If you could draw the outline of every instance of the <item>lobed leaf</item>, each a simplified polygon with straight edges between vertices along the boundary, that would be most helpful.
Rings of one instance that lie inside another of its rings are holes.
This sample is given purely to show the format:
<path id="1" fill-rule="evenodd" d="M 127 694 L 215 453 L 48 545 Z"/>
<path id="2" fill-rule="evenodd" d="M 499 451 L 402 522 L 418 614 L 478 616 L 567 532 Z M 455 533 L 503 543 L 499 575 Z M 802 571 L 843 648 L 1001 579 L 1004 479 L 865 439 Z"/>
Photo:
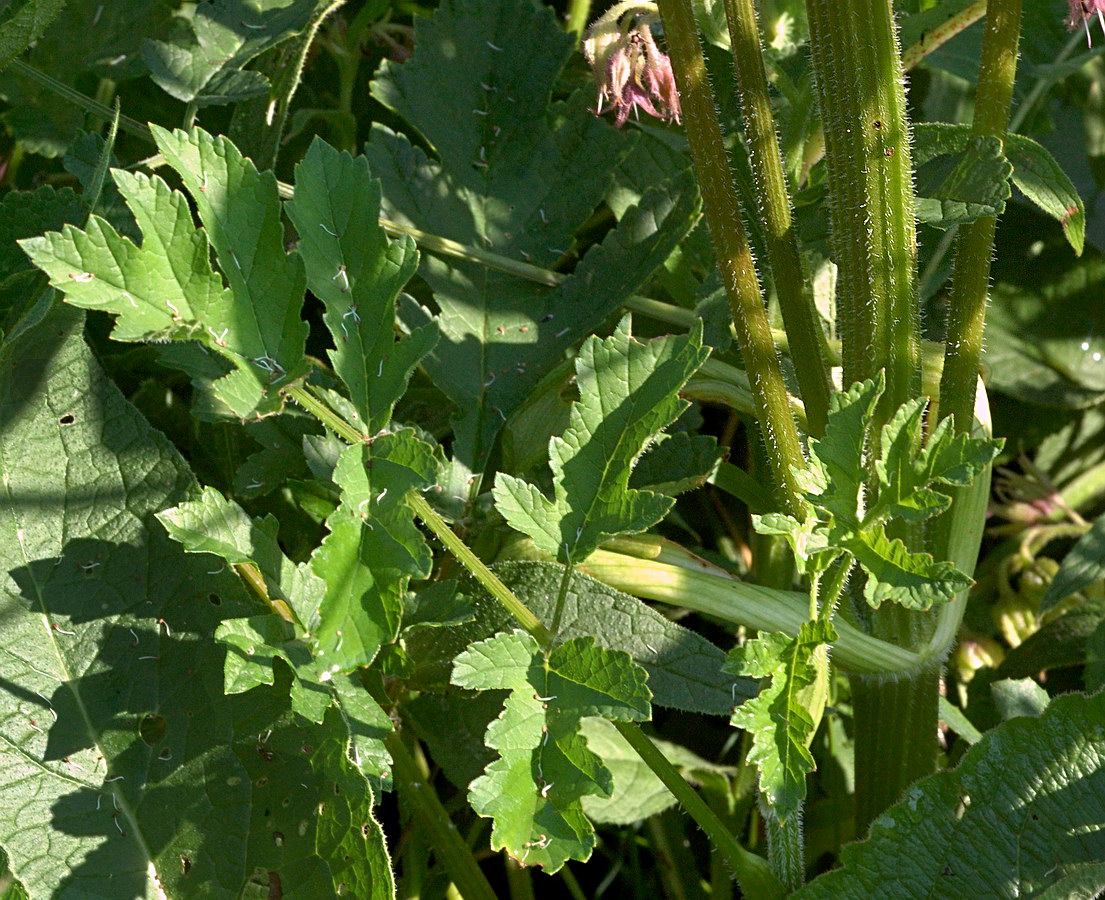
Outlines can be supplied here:
<path id="1" fill-rule="evenodd" d="M 174 39 L 168 41 L 144 39 L 142 43 L 142 58 L 149 67 L 151 79 L 174 98 L 199 107 L 226 104 L 269 92 L 269 83 L 262 74 L 243 68 L 247 63 L 265 50 L 293 36 L 307 23 L 316 4 L 313 0 L 298 0 L 278 7 L 255 0 L 215 0 L 199 3 L 188 20 L 188 30 L 181 29 Z"/>
<path id="2" fill-rule="evenodd" d="M 449 0 L 430 18 L 416 19 L 415 53 L 403 64 L 385 63 L 372 87 L 373 96 L 416 130 L 431 153 L 378 124 L 365 151 L 373 172 L 382 180 L 385 214 L 395 221 L 526 264 L 550 268 L 573 248 L 573 235 L 603 199 L 614 167 L 634 141 L 586 111 L 590 97 L 580 92 L 564 105 L 550 106 L 550 95 L 572 48 L 573 38 L 557 26 L 552 10 L 521 0 Z M 686 176 L 655 186 L 579 264 L 567 279 L 551 288 L 473 261 L 425 255 L 420 272 L 434 292 L 435 312 L 406 303 L 400 314 L 409 329 L 432 323 L 442 337 L 425 366 L 437 387 L 456 405 L 454 456 L 470 472 L 482 472 L 505 421 L 572 346 L 595 331 L 655 272 L 693 225 L 699 208 L 692 178 Z"/>
<path id="3" fill-rule="evenodd" d="M 390 242 L 379 224 L 380 184 L 371 177 L 366 159 L 338 152 L 316 137 L 303 160 L 297 164 L 295 194 L 285 207 L 299 234 L 298 251 L 305 265 L 308 287 L 325 305 L 324 319 L 336 346 L 329 353 L 335 372 L 347 386 L 357 416 L 353 422 L 370 434 L 386 427 L 414 369 L 439 340 L 436 330 L 426 325 L 395 341 L 395 300 L 418 266 L 418 252 L 409 236 Z"/>
<path id="4" fill-rule="evenodd" d="M 572 407 L 568 429 L 550 442 L 550 464 L 553 471 L 554 500 L 548 500 L 536 486 L 500 472 L 493 492 L 498 508 L 511 526 L 531 536 L 538 548 L 564 562 L 579 562 L 603 541 L 617 535 L 641 532 L 662 519 L 673 503 L 667 496 L 628 487 L 632 468 L 648 442 L 687 407 L 676 394 L 707 357 L 701 342 L 701 324 L 685 338 L 668 337 L 642 344 L 632 339 L 628 317 L 608 339 L 591 338 L 584 344 L 577 362 L 577 379 L 582 399 Z"/>
<path id="5" fill-rule="evenodd" d="M 221 689 L 225 649 L 209 639 L 223 616 L 244 617 L 254 608 L 237 578 L 168 539 L 151 514 L 195 494 L 194 480 L 174 448 L 140 416 L 106 377 L 82 339 L 83 316 L 70 306 L 59 306 L 0 348 L 0 458 L 5 488 L 0 497 L 0 597 L 6 625 L 0 643 L 0 810 L 0 843 L 11 871 L 32 896 L 240 897 L 261 871 L 270 890 L 282 881 L 313 897 L 362 896 L 380 900 L 393 896 L 382 834 L 371 813 L 371 785 L 345 757 L 350 731 L 334 709 L 316 726 L 288 713 L 286 674 L 279 673 L 277 687 L 229 697 Z"/>
<path id="6" fill-rule="evenodd" d="M 752 734 L 753 744 L 747 758 L 759 771 L 761 793 L 781 823 L 799 811 L 806 794 L 805 778 L 816 766 L 808 748 L 822 716 L 827 688 L 828 670 L 827 646 L 836 639 L 835 631 L 827 621 L 804 622 L 795 638 L 779 633 L 762 635 L 732 650 L 725 668 L 737 674 L 771 679 L 755 698 L 743 702 L 732 714 L 732 723 Z"/>
<path id="7" fill-rule="evenodd" d="M 595 844 L 594 830 L 581 809 L 581 799 L 587 795 L 611 796 L 610 774 L 579 734 L 581 717 L 596 716 L 623 721 L 640 721 L 650 717 L 650 697 L 645 674 L 626 653 L 597 647 L 592 637 L 574 638 L 544 654 L 534 637 L 520 631 L 499 634 L 470 646 L 456 658 L 452 681 L 458 686 L 476 690 L 509 689 L 502 714 L 487 729 L 486 744 L 500 754 L 470 786 L 469 798 L 475 812 L 493 819 L 491 846 L 504 850 L 525 865 L 540 865 L 554 873 L 569 859 L 587 860 Z"/>

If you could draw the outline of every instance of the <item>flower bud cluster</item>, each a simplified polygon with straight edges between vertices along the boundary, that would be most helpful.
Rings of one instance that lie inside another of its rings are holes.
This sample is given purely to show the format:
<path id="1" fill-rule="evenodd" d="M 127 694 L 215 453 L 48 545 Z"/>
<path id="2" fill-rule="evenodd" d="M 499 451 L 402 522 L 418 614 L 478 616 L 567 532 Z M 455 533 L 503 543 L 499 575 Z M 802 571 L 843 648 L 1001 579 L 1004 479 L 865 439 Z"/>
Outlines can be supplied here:
<path id="1" fill-rule="evenodd" d="M 598 89 L 597 103 L 594 111 L 597 116 L 614 111 L 616 127 L 622 127 L 633 110 L 640 110 L 651 116 L 668 121 L 680 122 L 680 103 L 670 60 L 657 44 L 649 26 L 655 15 L 639 15 L 646 4 L 634 4 L 632 11 L 626 16 L 606 14 L 591 26 L 583 43 L 583 52 L 592 68 Z M 622 23 L 625 18 L 636 22 L 630 27 Z M 610 11 L 617 14 L 621 5 Z"/>

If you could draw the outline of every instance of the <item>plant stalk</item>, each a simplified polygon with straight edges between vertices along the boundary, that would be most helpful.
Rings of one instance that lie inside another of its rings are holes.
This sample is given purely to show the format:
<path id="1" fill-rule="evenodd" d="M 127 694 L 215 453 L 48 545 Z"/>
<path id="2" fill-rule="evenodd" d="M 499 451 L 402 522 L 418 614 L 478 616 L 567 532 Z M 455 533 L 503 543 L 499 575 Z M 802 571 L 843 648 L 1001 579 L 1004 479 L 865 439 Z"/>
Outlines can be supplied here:
<path id="1" fill-rule="evenodd" d="M 770 900 L 784 896 L 783 886 L 772 872 L 766 860 L 744 848 L 700 795 L 691 787 L 670 762 L 636 724 L 622 722 L 613 722 L 619 733 L 679 801 L 681 805 L 707 835 L 712 845 L 728 862 L 745 896 Z"/>
<path id="2" fill-rule="evenodd" d="M 757 403 L 757 415 L 773 480 L 783 510 L 800 519 L 804 517 L 799 490 L 792 468 L 802 470 L 805 461 L 771 333 L 759 283 L 741 216 L 737 195 L 722 138 L 714 98 L 707 79 L 704 58 L 690 0 L 659 0 L 659 7 L 684 114 L 693 163 L 697 173 L 707 221 L 732 312 L 736 334 Z"/>
<path id="3" fill-rule="evenodd" d="M 975 393 L 982 350 L 992 253 L 997 219 L 988 215 L 962 227 L 949 301 L 945 361 L 940 390 L 940 416 L 954 415 L 957 432 L 970 433 Z M 1009 118 L 1020 36 L 1021 0 L 990 0 L 983 41 L 972 133 L 977 136 L 1004 137 Z"/>
<path id="4" fill-rule="evenodd" d="M 725 9 L 731 41 L 737 89 L 743 114 L 745 140 L 758 200 L 759 217 L 765 228 L 766 251 L 787 334 L 792 350 L 791 356 L 801 391 L 810 433 L 817 437 L 824 433 L 831 384 L 823 329 L 802 265 L 772 109 L 756 13 L 752 0 L 726 0 Z"/>
<path id="5" fill-rule="evenodd" d="M 410 805 L 421 828 L 424 829 L 437 857 L 466 900 L 496 900 L 496 895 L 477 863 L 471 851 L 450 819 L 432 785 L 426 782 L 398 731 L 392 731 L 384 741 L 393 761 L 394 781 L 402 799 Z"/>
<path id="6" fill-rule="evenodd" d="M 880 403 L 879 422 L 918 393 L 920 386 L 920 341 L 917 308 L 915 208 L 910 145 L 901 59 L 890 0 L 808 0 L 807 8 L 818 97 L 825 133 L 832 243 L 839 271 L 837 292 L 838 330 L 842 340 L 843 384 L 848 385 L 874 376 L 881 369 L 885 369 L 887 386 Z"/>

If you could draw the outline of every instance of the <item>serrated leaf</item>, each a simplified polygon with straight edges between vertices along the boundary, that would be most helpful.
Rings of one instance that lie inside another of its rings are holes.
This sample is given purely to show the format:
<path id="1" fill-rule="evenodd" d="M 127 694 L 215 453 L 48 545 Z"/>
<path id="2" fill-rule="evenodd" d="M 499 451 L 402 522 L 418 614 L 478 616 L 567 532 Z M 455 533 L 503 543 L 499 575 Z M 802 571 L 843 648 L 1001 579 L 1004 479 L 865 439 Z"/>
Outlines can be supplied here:
<path id="1" fill-rule="evenodd" d="M 1105 579 L 1105 514 L 1097 518 L 1089 530 L 1081 536 L 1075 545 L 1064 558 L 1058 571 L 1050 583 L 1040 605 L 1040 613 L 1046 612 L 1070 595 Z"/>
<path id="2" fill-rule="evenodd" d="M 470 786 L 469 797 L 475 812 L 493 819 L 491 847 L 505 850 L 525 865 L 540 865 L 554 873 L 569 859 L 587 860 L 595 843 L 594 831 L 579 805 L 584 795 L 610 796 L 610 774 L 578 734 L 582 716 L 596 716 L 623 721 L 640 721 L 650 716 L 649 691 L 645 684 L 645 674 L 626 653 L 599 648 L 591 637 L 571 639 L 545 655 L 533 637 L 521 631 L 499 634 L 470 646 L 456 658 L 452 681 L 459 686 L 477 690 L 510 689 L 502 714 L 487 727 L 486 743 L 500 754 Z"/>
<path id="3" fill-rule="evenodd" d="M 618 160 L 629 150 L 633 137 L 619 134 L 587 111 L 591 91 L 580 92 L 566 105 L 549 108 L 551 92 L 572 48 L 572 38 L 557 26 L 552 10 L 521 0 L 456 0 L 442 4 L 432 19 L 416 19 L 415 53 L 402 64 L 385 63 L 373 86 L 373 96 L 416 129 L 436 158 L 379 125 L 366 149 L 373 172 L 382 180 L 386 215 L 399 222 L 522 262 L 548 267 L 572 249 L 573 235 L 601 201 Z M 433 321 L 443 337 L 425 367 L 435 383 L 457 407 L 454 453 L 471 471 L 482 471 L 503 423 L 572 345 L 596 330 L 658 268 L 693 224 L 698 212 L 693 181 L 685 179 L 655 186 L 579 264 L 571 276 L 553 289 L 470 261 L 426 255 L 420 272 L 433 289 L 437 316 L 408 304 L 401 315 L 410 327 Z"/>
<path id="4" fill-rule="evenodd" d="M 297 167 L 295 195 L 286 208 L 300 235 L 298 251 L 305 264 L 309 288 L 327 307 L 323 317 L 336 346 L 329 353 L 335 372 L 345 382 L 357 414 L 355 424 L 372 434 L 388 425 L 394 405 L 403 394 L 413 370 L 438 341 L 437 331 L 428 325 L 395 341 L 395 298 L 417 268 L 418 253 L 410 237 L 390 242 L 379 224 L 380 186 L 371 176 L 366 159 L 338 152 L 317 138 Z"/>
<path id="5" fill-rule="evenodd" d="M 973 582 L 950 562 L 936 561 L 930 554 L 912 551 L 901 540 L 889 537 L 884 529 L 890 519 L 921 520 L 947 507 L 951 498 L 931 488 L 935 484 L 966 485 L 989 465 L 1002 444 L 954 433 L 951 420 L 940 423 L 924 445 L 921 434 L 924 400 L 903 403 L 883 429 L 878 459 L 874 461 L 876 484 L 864 486 L 868 469 L 867 433 L 885 381 L 882 374 L 831 397 L 825 437 L 810 440 L 809 468 L 796 472 L 797 480 L 814 514 L 800 522 L 794 517 L 773 514 L 753 518 L 758 531 L 786 536 L 804 573 L 824 571 L 843 551 L 859 562 L 866 575 L 864 598 L 875 608 L 888 599 L 912 609 L 927 610 L 936 601 L 948 600 Z"/>
<path id="6" fill-rule="evenodd" d="M 1077 254 L 1081 255 L 1084 244 L 1086 221 L 1084 204 L 1072 182 L 1049 151 L 1035 140 L 1024 135 L 1009 133 L 1002 137 L 1003 153 L 1012 171 L 1006 175 L 1028 200 L 1044 213 L 1059 221 L 1068 241 Z M 942 154 L 963 156 L 973 139 L 970 126 L 944 123 L 918 123 L 914 129 L 914 160 L 918 168 L 918 194 L 924 193 L 923 163 Z M 919 200 L 919 216 L 924 216 L 925 200 Z M 991 171 L 988 176 L 993 179 L 999 173 Z M 1006 186 L 1004 197 L 1010 196 Z"/>
<path id="7" fill-rule="evenodd" d="M 918 221 L 943 229 L 956 225 L 972 222 L 982 217 L 1000 215 L 1011 192 L 1009 180 L 1013 167 L 1003 154 L 1002 140 L 991 136 L 974 136 L 968 138 L 962 150 L 923 161 L 919 156 L 915 161 L 917 166 L 916 181 Z"/>
<path id="8" fill-rule="evenodd" d="M 916 400 L 903 405 L 883 428 L 879 459 L 874 463 L 879 482 L 877 499 L 864 516 L 864 526 L 900 517 L 912 521 L 920 521 L 946 509 L 951 502 L 949 494 L 931 489 L 936 484 L 962 486 L 969 484 L 999 452 L 1001 444 L 976 440 L 969 435 L 955 432 L 953 419 L 944 417 L 922 447 L 922 428 L 925 400 Z"/>
<path id="9" fill-rule="evenodd" d="M 11 871 L 33 896 L 169 897 L 241 897 L 258 871 L 278 873 L 311 897 L 337 897 L 342 881 L 375 900 L 392 897 L 382 834 L 371 816 L 372 795 L 364 779 L 341 760 L 349 735 L 343 727 L 294 724 L 287 710 L 287 685 L 227 698 L 221 688 L 224 649 L 208 639 L 222 616 L 246 616 L 252 607 L 238 579 L 168 539 L 151 514 L 194 493 L 195 483 L 179 455 L 162 435 L 152 429 L 105 376 L 81 338 L 83 314 L 64 305 L 0 350 L 0 459 L 6 488 L 0 497 L 0 590 L 5 614 L 1 656 L 0 837 Z M 41 851 L 45 845 L 64 857 L 65 864 Z"/>
<path id="10" fill-rule="evenodd" d="M 229 143 L 199 130 L 171 134 L 153 126 L 162 151 L 181 174 L 196 200 L 206 232 L 194 228 L 187 200 L 159 179 L 115 170 L 113 176 L 144 234 L 139 248 L 103 220 L 92 216 L 84 232 L 72 227 L 21 242 L 27 253 L 74 305 L 111 312 L 118 316 L 112 336 L 119 340 L 195 339 L 229 359 L 236 368 L 213 385 L 238 416 L 244 417 L 279 410 L 283 399 L 277 390 L 305 374 L 306 325 L 299 317 L 305 282 L 298 259 L 284 255 L 279 203 L 272 173 L 259 174 Z M 231 287 L 228 291 L 210 266 L 208 236 L 217 252 Z"/>
<path id="11" fill-rule="evenodd" d="M 254 564 L 260 572 L 269 600 L 284 603 L 302 630 L 310 631 L 317 626 L 324 586 L 322 580 L 313 575 L 306 564 L 295 565 L 284 554 L 277 541 L 278 522 L 271 515 L 255 522 L 238 504 L 227 500 L 214 488 L 204 488 L 197 499 L 160 512 L 157 517 L 172 537 L 184 545 L 188 552 L 213 554 L 231 565 Z"/>
<path id="12" fill-rule="evenodd" d="M 284 252 L 284 230 L 276 180 L 271 172 L 260 173 L 225 137 L 213 137 L 201 129 L 168 131 L 155 125 L 150 127 L 159 148 L 189 190 L 234 298 L 234 313 L 225 320 L 206 325 L 220 337 L 214 344 L 222 342 L 253 365 L 253 371 L 240 368 L 226 380 L 256 379 L 256 370 L 266 371 L 270 394 L 305 374 L 308 368 L 304 354 L 308 326 L 300 317 L 306 281 L 301 258 Z M 262 408 L 271 410 L 279 408 L 280 399 L 270 397 Z M 229 384 L 223 395 L 234 395 Z"/>
<path id="13" fill-rule="evenodd" d="M 550 464 L 552 469 L 555 499 L 550 501 L 533 485 L 500 472 L 493 492 L 500 511 L 511 526 L 531 536 L 539 548 L 565 562 L 579 562 L 610 536 L 641 532 L 662 519 L 673 503 L 669 497 L 628 487 L 633 465 L 653 436 L 677 417 L 688 404 L 676 395 L 709 354 L 702 346 L 700 324 L 686 337 L 668 337 L 642 344 L 632 339 L 628 317 L 609 339 L 590 338 L 584 345 L 577 361 L 577 380 L 582 398 L 572 408 L 568 430 L 550 442 Z"/>
<path id="14" fill-rule="evenodd" d="M 875 609 L 888 599 L 909 609 L 926 610 L 935 602 L 950 600 L 958 592 L 970 587 L 974 581 L 949 562 L 936 561 L 929 553 L 910 551 L 901 540 L 889 538 L 881 529 L 857 531 L 839 543 L 855 557 L 867 576 L 864 588 L 864 599 Z"/>
<path id="15" fill-rule="evenodd" d="M 257 0 L 217 0 L 198 4 L 188 22 L 191 33 L 181 33 L 174 41 L 143 40 L 141 56 L 149 67 L 151 79 L 174 98 L 200 107 L 226 104 L 268 92 L 269 82 L 260 73 L 242 69 L 248 62 L 263 51 L 296 34 L 308 21 L 315 5 L 314 0 L 294 0 L 279 7 Z"/>
<path id="16" fill-rule="evenodd" d="M 713 436 L 681 432 L 677 432 L 658 441 L 644 453 L 633 470 L 629 484 L 633 489 L 642 489 L 671 496 L 702 486 L 715 474 L 725 454 Z"/>
<path id="17" fill-rule="evenodd" d="M 67 0 L 30 0 L 9 17 L 0 23 L 0 70 L 13 59 L 20 55 L 39 38 L 66 5 Z"/>
<path id="18" fill-rule="evenodd" d="M 1029 200 L 1045 213 L 1060 222 L 1068 242 L 1077 254 L 1081 255 L 1084 246 L 1086 219 L 1084 203 L 1070 179 L 1047 149 L 1034 140 L 1024 135 L 1011 133 L 1004 136 L 1006 154 L 1013 166 L 1013 182 Z"/>
<path id="19" fill-rule="evenodd" d="M 725 668 L 738 674 L 772 679 L 757 697 L 746 701 L 733 712 L 732 723 L 752 734 L 753 745 L 746 758 L 759 769 L 761 792 L 780 822 L 784 822 L 799 809 L 806 794 L 805 778 L 816 766 L 808 748 L 824 709 L 825 689 L 817 690 L 818 685 L 828 681 L 828 647 L 837 637 L 829 622 L 804 622 L 795 638 L 777 633 L 760 636 L 731 651 Z"/>
<path id="20" fill-rule="evenodd" d="M 796 900 L 893 900 L 905 896 L 937 896 L 951 900 L 977 898 L 981 889 L 987 896 L 1054 897 L 1095 897 L 1105 886 L 1105 869 L 1098 864 L 1105 856 L 1105 833 L 1101 828 L 1101 809 L 1105 801 L 1105 693 L 1090 697 L 1075 694 L 1056 698 L 1039 718 L 1016 718 L 990 731 L 968 751 L 956 769 L 934 775 L 908 788 L 904 799 L 876 820 L 866 841 L 843 848 L 841 867 L 814 880 L 795 894 Z M 1081 893 L 1066 893 L 1075 886 Z"/>
<path id="21" fill-rule="evenodd" d="M 334 480 L 342 492 L 342 503 L 326 521 L 330 532 L 312 556 L 311 569 L 325 582 L 326 592 L 312 641 L 313 652 L 327 664 L 328 670 L 348 671 L 369 664 L 382 644 L 393 640 L 398 632 L 404 594 L 410 577 L 428 578 L 432 561 L 430 549 L 418 528 L 404 499 L 408 492 L 431 483 L 437 462 L 431 449 L 409 431 L 379 437 L 371 447 L 364 444 L 350 446 L 342 453 L 334 472 Z"/>

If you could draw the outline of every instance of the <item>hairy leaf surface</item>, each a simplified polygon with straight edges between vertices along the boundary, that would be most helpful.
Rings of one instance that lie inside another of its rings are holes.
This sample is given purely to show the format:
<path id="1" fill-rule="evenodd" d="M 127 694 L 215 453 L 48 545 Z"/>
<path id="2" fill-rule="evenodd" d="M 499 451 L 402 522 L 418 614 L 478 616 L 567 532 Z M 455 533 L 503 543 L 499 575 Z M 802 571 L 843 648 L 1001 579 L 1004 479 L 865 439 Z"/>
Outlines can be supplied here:
<path id="1" fill-rule="evenodd" d="M 372 434 L 388 425 L 394 405 L 403 394 L 413 370 L 438 341 L 437 331 L 427 325 L 395 341 L 395 299 L 417 268 L 418 253 L 410 237 L 390 242 L 379 224 L 380 186 L 371 176 L 366 159 L 338 152 L 317 138 L 295 170 L 295 195 L 286 208 L 300 235 L 298 249 L 306 267 L 308 288 L 327 307 L 323 317 L 336 347 L 329 354 L 336 373 L 345 382 L 356 411 L 357 425 Z"/>
<path id="2" fill-rule="evenodd" d="M 937 896 L 951 900 L 987 897 L 1094 897 L 1105 887 L 1105 834 L 1101 826 L 1105 797 L 1105 694 L 1093 696 L 1071 695 L 1055 698 L 1039 718 L 1015 718 L 987 733 L 966 755 L 956 769 L 930 777 L 907 789 L 904 799 L 874 822 L 868 840 L 844 848 L 841 868 L 817 878 L 794 896 L 803 900 L 874 900 L 918 896 Z"/>
<path id="3" fill-rule="evenodd" d="M 0 809 L 0 842 L 14 874 L 33 896 L 239 897 L 259 870 L 299 885 L 310 897 L 336 897 L 342 884 L 373 900 L 393 896 L 381 831 L 372 817 L 370 784 L 344 757 L 350 731 L 333 712 L 319 726 L 294 720 L 287 710 L 287 687 L 226 698 L 221 684 L 225 650 L 209 638 L 224 616 L 246 616 L 254 606 L 230 571 L 182 550 L 152 518 L 155 511 L 195 493 L 195 483 L 180 457 L 107 380 L 81 338 L 83 315 L 70 307 L 60 307 L 0 350 L 0 553 L 3 557 L 0 596 L 5 626 L 0 647 Z"/>

